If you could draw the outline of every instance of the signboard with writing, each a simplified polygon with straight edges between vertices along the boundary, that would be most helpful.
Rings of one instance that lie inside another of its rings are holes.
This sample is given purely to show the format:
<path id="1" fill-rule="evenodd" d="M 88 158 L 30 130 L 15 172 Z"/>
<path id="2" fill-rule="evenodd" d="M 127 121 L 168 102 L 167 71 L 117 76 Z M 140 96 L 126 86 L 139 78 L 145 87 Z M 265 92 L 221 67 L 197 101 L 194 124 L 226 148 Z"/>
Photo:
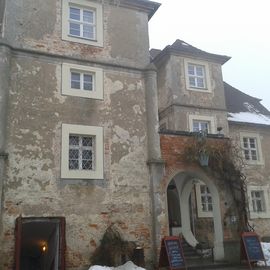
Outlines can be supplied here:
<path id="1" fill-rule="evenodd" d="M 182 268 L 187 269 L 186 266 L 185 260 L 181 243 L 181 238 L 179 237 L 164 237 L 162 240 L 161 247 L 159 263 L 159 266 L 162 267 L 169 266 L 171 270 L 184 269 Z"/>
<path id="2" fill-rule="evenodd" d="M 265 259 L 261 245 L 259 238 L 257 234 L 253 232 L 244 232 L 246 233 L 242 233 L 241 237 L 242 241 L 242 253 L 244 253 L 246 261 L 247 260 L 248 262 L 251 270 L 251 263 L 249 262 L 264 261 L 266 265 L 266 263 Z"/>

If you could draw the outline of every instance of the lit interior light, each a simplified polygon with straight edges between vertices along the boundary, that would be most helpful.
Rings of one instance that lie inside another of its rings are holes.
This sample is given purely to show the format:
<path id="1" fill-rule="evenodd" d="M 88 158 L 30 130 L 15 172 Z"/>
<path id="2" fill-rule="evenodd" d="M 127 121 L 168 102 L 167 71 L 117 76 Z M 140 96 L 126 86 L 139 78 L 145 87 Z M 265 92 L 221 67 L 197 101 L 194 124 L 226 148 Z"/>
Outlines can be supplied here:
<path id="1" fill-rule="evenodd" d="M 44 253 L 47 249 L 45 245 L 42 246 L 42 250 Z"/>

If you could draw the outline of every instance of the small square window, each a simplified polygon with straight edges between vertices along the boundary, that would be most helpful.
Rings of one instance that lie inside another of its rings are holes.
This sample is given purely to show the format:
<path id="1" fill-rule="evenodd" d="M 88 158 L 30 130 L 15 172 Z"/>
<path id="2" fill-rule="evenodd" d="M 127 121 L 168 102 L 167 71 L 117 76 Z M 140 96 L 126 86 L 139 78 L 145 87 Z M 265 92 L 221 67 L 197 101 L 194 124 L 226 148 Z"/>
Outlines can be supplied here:
<path id="1" fill-rule="evenodd" d="M 203 132 L 210 133 L 210 123 L 207 121 L 205 121 L 193 120 L 193 132 Z"/>
<path id="2" fill-rule="evenodd" d="M 249 203 L 250 218 L 252 219 L 257 218 L 270 218 L 269 195 L 269 191 L 267 186 L 252 186 L 248 185 L 247 188 Z"/>
<path id="3" fill-rule="evenodd" d="M 246 160 L 258 161 L 257 147 L 256 138 L 250 138 L 244 137 L 243 140 L 244 156 Z"/>
<path id="4" fill-rule="evenodd" d="M 210 78 L 209 66 L 207 62 L 194 60 L 195 59 L 184 59 L 185 68 L 186 88 L 187 90 L 191 90 L 200 92 L 210 92 L 212 91 L 211 87 Z"/>
<path id="5" fill-rule="evenodd" d="M 86 0 L 62 0 L 62 6 L 63 10 L 62 15 L 62 39 L 79 43 L 102 47 L 103 45 L 103 11 L 102 4 L 90 2 Z"/>
<path id="6" fill-rule="evenodd" d="M 197 65 L 189 63 L 188 66 L 189 85 L 190 87 L 195 88 L 200 88 L 205 89 L 206 87 L 205 69 L 204 66 Z"/>
<path id="7" fill-rule="evenodd" d="M 89 98 L 103 100 L 103 70 L 99 68 L 93 67 L 70 64 L 64 63 L 62 66 L 62 94 L 73 96 Z"/>
<path id="8" fill-rule="evenodd" d="M 62 146 L 61 169 L 61 177 L 69 179 L 103 179 L 103 128 L 101 127 L 88 126 L 74 125 L 62 124 Z"/>

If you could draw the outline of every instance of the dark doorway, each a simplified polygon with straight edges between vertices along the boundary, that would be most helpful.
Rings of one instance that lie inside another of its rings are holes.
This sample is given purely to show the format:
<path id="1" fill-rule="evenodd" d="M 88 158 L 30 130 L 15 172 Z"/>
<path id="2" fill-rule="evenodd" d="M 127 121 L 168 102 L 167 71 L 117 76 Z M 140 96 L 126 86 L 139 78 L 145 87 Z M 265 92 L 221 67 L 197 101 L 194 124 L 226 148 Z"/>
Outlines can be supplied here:
<path id="1" fill-rule="evenodd" d="M 64 270 L 65 268 L 64 260 L 65 240 L 65 219 L 61 217 L 59 218 L 25 218 L 19 217 L 16 221 L 16 270 Z"/>

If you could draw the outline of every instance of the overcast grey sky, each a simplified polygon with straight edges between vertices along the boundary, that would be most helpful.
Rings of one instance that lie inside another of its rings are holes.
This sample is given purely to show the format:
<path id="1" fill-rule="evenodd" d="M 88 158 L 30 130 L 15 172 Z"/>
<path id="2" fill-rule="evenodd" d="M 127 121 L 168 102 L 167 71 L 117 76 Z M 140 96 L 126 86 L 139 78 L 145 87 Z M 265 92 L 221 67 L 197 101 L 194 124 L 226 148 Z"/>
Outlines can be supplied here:
<path id="1" fill-rule="evenodd" d="M 223 65 L 223 77 L 226 82 L 246 93 L 253 96 L 263 99 L 262 103 L 270 110 L 270 4 L 270 0 L 155 0 L 163 4 L 150 21 L 149 29 L 150 33 L 150 47 L 153 48 L 163 49 L 166 45 L 172 44 L 176 39 L 181 39 L 198 48 L 208 52 L 215 53 L 232 57 L 227 63 Z"/>

